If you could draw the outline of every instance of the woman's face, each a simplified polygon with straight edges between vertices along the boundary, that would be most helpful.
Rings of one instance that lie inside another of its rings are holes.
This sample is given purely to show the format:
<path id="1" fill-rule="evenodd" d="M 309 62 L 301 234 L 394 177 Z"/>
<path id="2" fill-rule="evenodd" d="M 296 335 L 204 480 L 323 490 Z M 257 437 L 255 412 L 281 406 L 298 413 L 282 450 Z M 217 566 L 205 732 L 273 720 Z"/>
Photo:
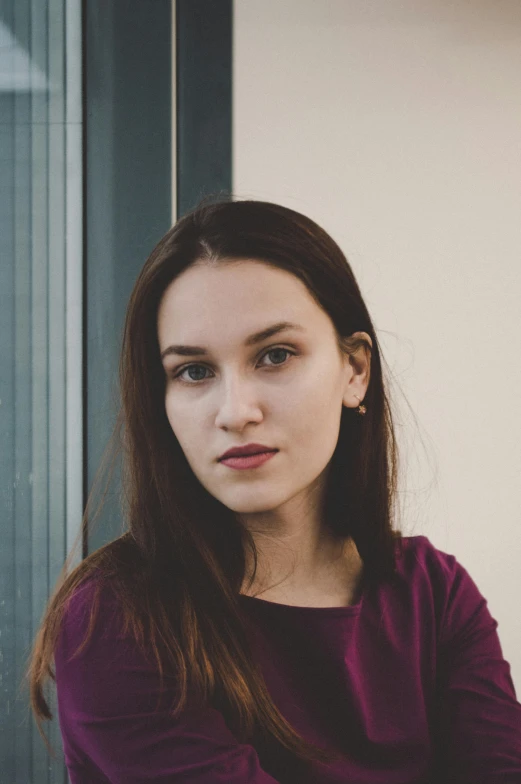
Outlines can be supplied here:
<path id="1" fill-rule="evenodd" d="M 314 301 L 304 284 L 290 273 L 255 260 L 233 261 L 211 265 L 199 262 L 186 270 L 165 290 L 158 312 L 158 339 L 166 376 L 165 403 L 167 417 L 191 468 L 207 491 L 230 509 L 241 514 L 282 511 L 284 504 L 318 486 L 337 444 L 343 402 L 352 407 L 359 405 L 355 393 L 362 399 L 368 382 L 358 379 L 347 357 L 341 357 L 331 319 Z M 226 450 L 254 442 L 279 450 L 270 460 L 255 468 L 239 471 L 217 460 Z M 281 322 L 290 322 L 296 326 L 249 345 L 248 337 Z M 205 352 L 193 351 L 177 353 L 173 346 L 198 347 Z"/>

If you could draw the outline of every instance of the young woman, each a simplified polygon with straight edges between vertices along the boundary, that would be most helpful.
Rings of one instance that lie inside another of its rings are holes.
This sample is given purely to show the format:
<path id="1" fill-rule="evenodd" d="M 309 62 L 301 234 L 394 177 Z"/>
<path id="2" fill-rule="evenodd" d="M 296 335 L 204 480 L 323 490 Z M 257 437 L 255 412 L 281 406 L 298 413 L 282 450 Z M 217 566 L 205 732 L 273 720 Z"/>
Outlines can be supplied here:
<path id="1" fill-rule="evenodd" d="M 126 533 L 85 558 L 56 588 L 36 641 L 30 672 L 33 710 L 38 720 L 52 718 L 43 690 L 48 675 L 56 678 L 60 727 L 71 784 L 189 783 L 194 784 L 354 784 L 447 782 L 493 784 L 521 782 L 521 710 L 492 616 L 474 581 L 455 557 L 437 550 L 425 536 L 404 537 L 392 527 L 397 478 L 397 451 L 375 330 L 351 268 L 336 243 L 313 221 L 290 209 L 256 200 L 204 204 L 179 220 L 154 249 L 137 280 L 128 305 L 120 369 L 122 404 Z"/>

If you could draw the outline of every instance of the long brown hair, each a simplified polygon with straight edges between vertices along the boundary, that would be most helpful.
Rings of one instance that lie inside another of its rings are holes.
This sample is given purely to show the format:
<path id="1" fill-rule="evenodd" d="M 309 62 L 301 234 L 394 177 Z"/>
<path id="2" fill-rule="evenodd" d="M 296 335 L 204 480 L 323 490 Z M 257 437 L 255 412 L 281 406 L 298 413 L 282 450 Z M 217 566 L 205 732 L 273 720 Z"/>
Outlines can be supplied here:
<path id="1" fill-rule="evenodd" d="M 364 564 L 365 591 L 372 590 L 393 577 L 396 570 L 396 544 L 402 544 L 402 533 L 393 528 L 398 456 L 391 409 L 382 374 L 380 351 L 374 327 L 351 268 L 336 242 L 312 220 L 288 208 L 267 202 L 223 200 L 203 203 L 179 220 L 154 247 L 135 283 L 127 309 L 120 364 L 121 408 L 113 438 L 121 447 L 124 534 L 87 556 L 69 575 L 66 561 L 36 638 L 28 671 L 32 708 L 42 737 L 42 719 L 53 718 L 43 692 L 48 678 L 56 679 L 51 664 L 66 602 L 79 585 L 93 574 L 109 578 L 121 601 L 125 621 L 139 645 L 153 649 L 159 673 L 175 671 L 181 693 L 173 715 L 184 708 L 189 684 L 204 702 L 217 701 L 240 740 L 246 743 L 257 730 L 300 760 L 329 762 L 339 757 L 302 739 L 276 708 L 249 647 L 248 623 L 238 598 L 245 579 L 248 548 L 255 566 L 249 584 L 253 585 L 258 555 L 252 535 L 239 523 L 235 513 L 209 494 L 195 477 L 168 422 L 164 406 L 165 374 L 160 358 L 157 331 L 157 310 L 165 288 L 195 261 L 204 260 L 215 265 L 226 259 L 256 259 L 290 272 L 303 281 L 319 306 L 328 313 L 335 327 L 339 345 L 356 362 L 356 352 L 365 346 L 371 352 L 370 381 L 364 401 L 368 410 L 364 417 L 343 406 L 338 443 L 332 459 L 326 492 L 325 518 L 336 535 L 353 538 Z M 97 605 L 94 600 L 85 645 L 96 623 Z M 363 339 L 350 337 L 359 330 L 372 336 L 372 350 Z"/>

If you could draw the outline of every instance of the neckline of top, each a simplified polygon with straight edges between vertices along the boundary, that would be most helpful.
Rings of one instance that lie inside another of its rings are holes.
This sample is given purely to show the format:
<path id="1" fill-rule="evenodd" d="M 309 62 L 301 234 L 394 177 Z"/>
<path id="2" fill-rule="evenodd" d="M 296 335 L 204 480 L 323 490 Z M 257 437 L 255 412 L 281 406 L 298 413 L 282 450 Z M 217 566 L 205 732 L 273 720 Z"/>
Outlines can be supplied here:
<path id="1" fill-rule="evenodd" d="M 269 608 L 276 608 L 281 611 L 286 611 L 291 613 L 295 613 L 315 615 L 351 615 L 358 614 L 362 608 L 365 596 L 365 587 L 363 587 L 357 602 L 351 605 L 339 606 L 323 607 L 292 605 L 271 601 L 243 594 L 239 594 L 240 598 L 260 607 Z"/>

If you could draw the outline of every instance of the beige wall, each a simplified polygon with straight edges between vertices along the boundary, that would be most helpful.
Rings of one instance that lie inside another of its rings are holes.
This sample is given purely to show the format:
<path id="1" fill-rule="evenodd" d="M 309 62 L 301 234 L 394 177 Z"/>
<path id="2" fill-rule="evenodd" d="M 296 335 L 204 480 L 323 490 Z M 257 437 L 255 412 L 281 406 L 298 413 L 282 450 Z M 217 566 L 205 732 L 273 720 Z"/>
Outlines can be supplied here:
<path id="1" fill-rule="evenodd" d="M 409 0 L 234 0 L 234 194 L 276 201 L 308 214 L 328 229 L 345 251 L 362 288 L 397 389 L 395 399 L 403 414 L 398 432 L 407 461 L 407 490 L 402 527 L 407 535 L 425 534 L 440 549 L 454 554 L 475 579 L 499 625 L 500 640 L 520 699 L 521 693 L 521 626 L 519 618 L 521 539 L 521 5 L 517 0 Z M 419 423 L 425 449 L 399 391 L 403 391 Z"/>

